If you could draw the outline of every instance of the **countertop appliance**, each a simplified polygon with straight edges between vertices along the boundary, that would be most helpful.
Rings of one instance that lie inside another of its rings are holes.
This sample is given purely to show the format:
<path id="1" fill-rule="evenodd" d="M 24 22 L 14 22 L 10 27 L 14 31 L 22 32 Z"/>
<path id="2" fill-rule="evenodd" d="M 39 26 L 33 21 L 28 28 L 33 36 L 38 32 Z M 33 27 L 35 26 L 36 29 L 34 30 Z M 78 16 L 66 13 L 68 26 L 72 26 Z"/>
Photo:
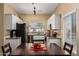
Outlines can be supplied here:
<path id="1" fill-rule="evenodd" d="M 12 38 L 16 38 L 16 30 L 11 30 L 10 33 L 10 37 Z"/>

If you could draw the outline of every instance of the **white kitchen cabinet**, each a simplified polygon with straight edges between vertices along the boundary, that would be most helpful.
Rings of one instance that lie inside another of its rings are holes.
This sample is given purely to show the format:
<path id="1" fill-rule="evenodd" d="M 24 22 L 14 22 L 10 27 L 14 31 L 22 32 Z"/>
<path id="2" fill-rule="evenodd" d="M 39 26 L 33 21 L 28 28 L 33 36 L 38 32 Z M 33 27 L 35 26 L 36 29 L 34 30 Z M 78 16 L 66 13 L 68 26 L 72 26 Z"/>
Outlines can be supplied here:
<path id="1" fill-rule="evenodd" d="M 55 29 L 60 29 L 61 23 L 61 15 L 56 15 L 55 20 Z"/>
<path id="2" fill-rule="evenodd" d="M 47 46 L 49 47 L 51 43 L 54 43 L 61 47 L 61 39 L 59 38 L 47 38 Z"/>
<path id="3" fill-rule="evenodd" d="M 20 18 L 15 15 L 11 14 L 7 14 L 5 15 L 4 16 L 5 20 L 4 21 L 4 28 L 7 30 L 16 29 L 16 23 L 22 23 L 22 21 L 23 20 L 19 19 Z"/>
<path id="4" fill-rule="evenodd" d="M 19 23 L 23 23 L 23 21 L 18 17 L 16 17 L 16 22 Z"/>
<path id="5" fill-rule="evenodd" d="M 4 41 L 4 45 L 8 43 L 10 43 L 12 50 L 12 51 L 16 49 L 21 43 L 21 38 L 14 38 L 10 39 L 12 38 L 8 38 L 6 39 L 5 37 Z"/>
<path id="6" fill-rule="evenodd" d="M 16 25 L 15 27 L 16 23 L 16 17 L 15 16 L 10 14 L 6 14 L 5 16 L 5 20 L 4 21 L 5 27 L 4 28 L 8 30 L 12 29 L 16 29 Z"/>
<path id="7" fill-rule="evenodd" d="M 50 28 L 49 29 L 51 23 L 52 26 L 52 29 L 60 29 L 60 21 L 61 23 L 60 15 L 55 15 L 53 14 L 48 20 L 47 24 L 49 25 L 47 26 L 49 30 Z"/>

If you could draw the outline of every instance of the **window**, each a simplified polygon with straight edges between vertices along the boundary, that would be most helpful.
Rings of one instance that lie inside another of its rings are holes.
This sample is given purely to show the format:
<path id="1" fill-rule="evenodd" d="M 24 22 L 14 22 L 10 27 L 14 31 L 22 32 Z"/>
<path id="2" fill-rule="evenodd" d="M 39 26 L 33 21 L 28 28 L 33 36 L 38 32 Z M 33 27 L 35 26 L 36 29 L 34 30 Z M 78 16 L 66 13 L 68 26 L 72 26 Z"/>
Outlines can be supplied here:
<path id="1" fill-rule="evenodd" d="M 76 38 L 76 12 L 71 12 L 73 13 L 70 13 L 64 17 L 64 37 L 65 41 L 71 44 L 73 44 L 73 52 L 77 53 L 77 49 Z"/>
<path id="2" fill-rule="evenodd" d="M 43 32 L 44 31 L 44 27 L 43 23 L 39 22 L 34 22 L 30 24 L 30 28 L 31 32 Z"/>

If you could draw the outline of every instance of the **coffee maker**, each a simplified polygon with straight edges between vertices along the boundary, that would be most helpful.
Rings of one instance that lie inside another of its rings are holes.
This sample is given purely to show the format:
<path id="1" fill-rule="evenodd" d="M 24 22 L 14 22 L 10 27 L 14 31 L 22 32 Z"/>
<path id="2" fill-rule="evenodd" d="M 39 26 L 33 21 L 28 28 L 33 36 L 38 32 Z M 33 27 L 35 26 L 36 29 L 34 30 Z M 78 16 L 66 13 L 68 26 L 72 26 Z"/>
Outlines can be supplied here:
<path id="1" fill-rule="evenodd" d="M 12 38 L 16 38 L 16 30 L 11 30 L 10 33 L 10 37 Z"/>

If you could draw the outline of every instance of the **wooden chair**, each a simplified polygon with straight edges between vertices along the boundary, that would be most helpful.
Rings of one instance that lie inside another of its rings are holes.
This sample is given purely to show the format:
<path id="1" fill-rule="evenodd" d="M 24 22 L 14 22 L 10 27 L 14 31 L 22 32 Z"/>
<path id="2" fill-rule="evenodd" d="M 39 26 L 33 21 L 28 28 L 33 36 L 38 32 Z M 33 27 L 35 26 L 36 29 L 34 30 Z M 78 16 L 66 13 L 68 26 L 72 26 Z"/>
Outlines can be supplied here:
<path id="1" fill-rule="evenodd" d="M 3 46 L 2 47 L 3 56 L 10 56 L 12 52 L 12 47 L 11 49 L 10 43 L 8 43 Z"/>
<path id="2" fill-rule="evenodd" d="M 73 54 L 72 53 L 73 47 L 74 46 L 68 43 L 66 41 L 64 45 L 64 49 L 67 53 L 68 52 L 69 55 Z"/>

